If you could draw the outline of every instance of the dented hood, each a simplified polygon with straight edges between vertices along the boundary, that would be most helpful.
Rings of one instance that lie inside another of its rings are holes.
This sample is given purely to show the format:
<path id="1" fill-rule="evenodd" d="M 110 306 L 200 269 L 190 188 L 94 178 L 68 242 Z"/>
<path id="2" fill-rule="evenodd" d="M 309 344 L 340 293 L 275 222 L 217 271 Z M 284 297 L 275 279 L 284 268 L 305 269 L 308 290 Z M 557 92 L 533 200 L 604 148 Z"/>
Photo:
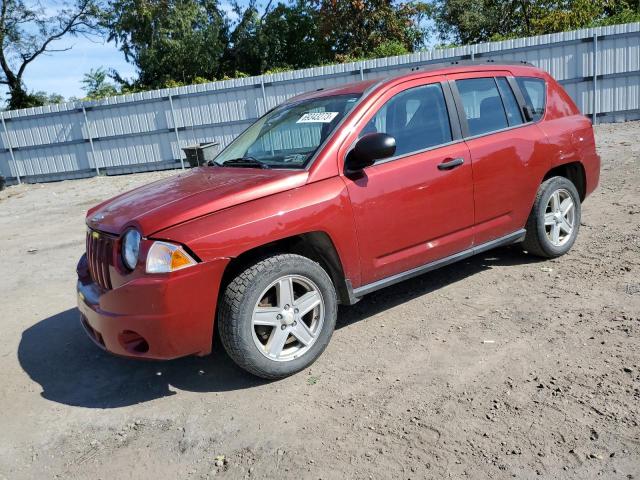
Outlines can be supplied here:
<path id="1" fill-rule="evenodd" d="M 301 186 L 306 183 L 308 172 L 304 170 L 264 169 L 221 167 L 200 167 L 135 189 L 104 202 L 89 210 L 87 214 L 87 224 L 94 229 L 118 235 L 129 226 L 134 225 L 141 229 L 143 235 L 147 236 L 174 225 L 236 205 Z"/>

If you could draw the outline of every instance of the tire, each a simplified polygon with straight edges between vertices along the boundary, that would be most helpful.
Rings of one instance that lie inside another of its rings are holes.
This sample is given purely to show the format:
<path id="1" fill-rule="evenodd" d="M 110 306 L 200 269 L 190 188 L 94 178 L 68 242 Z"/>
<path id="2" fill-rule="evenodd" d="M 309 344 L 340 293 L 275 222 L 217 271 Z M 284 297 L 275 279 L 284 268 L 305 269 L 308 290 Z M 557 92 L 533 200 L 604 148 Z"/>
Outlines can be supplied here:
<path id="1" fill-rule="evenodd" d="M 290 254 L 279 254 L 265 258 L 250 266 L 230 281 L 221 299 L 218 318 L 220 339 L 226 351 L 238 366 L 255 375 L 267 379 L 279 379 L 295 374 L 312 364 L 326 348 L 334 331 L 337 314 L 337 295 L 332 282 L 326 271 L 316 262 L 300 255 Z"/>
<path id="2" fill-rule="evenodd" d="M 581 213 L 581 203 L 579 194 L 574 184 L 565 177 L 556 176 L 544 181 L 539 188 L 530 214 L 526 224 L 526 234 L 523 243 L 523 249 L 534 255 L 546 258 L 554 258 L 565 254 L 571 249 L 577 237 L 580 225 Z M 566 214 L 563 213 L 562 205 L 571 205 Z M 559 209 L 554 208 L 557 204 Z M 555 231 L 559 232 L 556 237 Z"/>

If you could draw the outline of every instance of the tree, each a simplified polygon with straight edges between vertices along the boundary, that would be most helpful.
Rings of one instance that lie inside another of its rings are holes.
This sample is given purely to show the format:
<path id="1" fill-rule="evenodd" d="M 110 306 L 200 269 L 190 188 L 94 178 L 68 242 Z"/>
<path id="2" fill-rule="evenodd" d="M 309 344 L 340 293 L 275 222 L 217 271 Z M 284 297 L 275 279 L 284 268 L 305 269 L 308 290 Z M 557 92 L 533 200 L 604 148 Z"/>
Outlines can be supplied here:
<path id="1" fill-rule="evenodd" d="M 264 69 L 266 65 L 261 43 L 261 26 L 262 18 L 259 14 L 255 2 L 252 0 L 244 10 L 236 3 L 233 8 L 240 19 L 230 35 L 228 49 L 225 55 L 225 73 L 237 70 L 253 75 L 260 74 Z"/>
<path id="2" fill-rule="evenodd" d="M 118 91 L 115 85 L 107 81 L 108 76 L 107 71 L 100 67 L 97 69 L 91 69 L 87 74 L 86 72 L 82 81 L 83 89 L 86 93 L 86 99 L 93 100 L 104 98 L 110 96 L 117 95 Z"/>
<path id="3" fill-rule="evenodd" d="M 390 0 L 297 0 L 292 3 L 278 3 L 272 10 L 269 3 L 261 16 L 254 0 L 244 10 L 236 4 L 235 10 L 240 19 L 230 35 L 230 45 L 227 56 L 229 69 L 243 71 L 254 75 L 270 71 L 278 71 L 387 55 L 396 55 L 409 52 L 423 44 L 426 32 L 420 26 L 420 21 L 431 11 L 426 3 L 397 4 Z"/>
<path id="4" fill-rule="evenodd" d="M 227 60 L 226 68 L 228 72 L 240 71 L 255 75 L 270 71 L 302 68 L 326 62 L 328 59 L 323 56 L 326 50 L 320 47 L 321 38 L 318 28 L 318 11 L 308 1 L 298 0 L 291 4 L 278 3 L 273 9 L 269 3 L 261 16 L 254 0 L 244 9 L 237 4 L 233 8 L 240 19 L 230 35 L 230 45 L 226 56 Z"/>
<path id="5" fill-rule="evenodd" d="M 558 32 L 609 23 L 609 19 L 621 17 L 635 13 L 635 18 L 630 18 L 626 21 L 637 21 L 640 13 L 637 0 L 626 1 L 622 0 L 567 0 L 563 1 L 553 1 L 541 2 L 536 18 L 532 19 L 532 26 L 536 33 Z"/>
<path id="6" fill-rule="evenodd" d="M 53 13 L 49 13 L 40 3 L 35 0 L 30 4 L 23 0 L 0 0 L 0 84 L 7 85 L 9 92 L 8 108 L 13 109 L 42 105 L 42 97 L 28 92 L 24 84 L 23 79 L 26 68 L 41 55 L 69 49 L 55 49 L 55 42 L 66 36 L 88 35 L 96 33 L 99 10 L 96 0 L 74 0 L 76 3 L 67 3 Z"/>
<path id="7" fill-rule="evenodd" d="M 475 43 L 499 39 L 544 34 L 598 25 L 607 23 L 608 19 L 617 18 L 631 20 L 640 16 L 638 0 L 436 0 L 433 15 L 441 39 L 445 41 L 453 41 L 463 44 Z"/>
<path id="8" fill-rule="evenodd" d="M 403 45 L 407 51 L 413 51 L 422 45 L 425 39 L 426 32 L 420 25 L 421 20 L 432 12 L 429 4 L 419 2 L 397 3 L 390 0 L 310 0 L 318 6 L 318 19 L 320 31 L 330 49 L 331 56 L 338 60 L 347 60 L 368 57 L 378 47 L 388 41 Z"/>
<path id="9" fill-rule="evenodd" d="M 137 81 L 138 87 L 159 88 L 164 86 L 169 82 L 191 83 L 197 76 L 211 80 L 222 74 L 222 59 L 228 40 L 228 21 L 220 11 L 215 0 L 113 0 L 104 23 L 109 32 L 109 40 L 115 40 L 126 59 L 137 67 L 139 74 Z"/>
<path id="10" fill-rule="evenodd" d="M 291 5 L 279 4 L 271 11 L 267 12 L 264 17 L 261 34 L 263 38 L 262 47 L 266 58 L 265 62 L 268 69 L 297 68 L 303 68 L 320 65 L 331 60 L 326 54 L 328 50 L 319 29 L 318 12 L 311 3 L 305 0 L 298 0 Z"/>
<path id="11" fill-rule="evenodd" d="M 35 100 L 39 105 L 48 105 L 61 103 L 65 102 L 65 98 L 62 95 L 54 93 L 49 93 L 41 91 L 38 91 L 30 94 Z"/>

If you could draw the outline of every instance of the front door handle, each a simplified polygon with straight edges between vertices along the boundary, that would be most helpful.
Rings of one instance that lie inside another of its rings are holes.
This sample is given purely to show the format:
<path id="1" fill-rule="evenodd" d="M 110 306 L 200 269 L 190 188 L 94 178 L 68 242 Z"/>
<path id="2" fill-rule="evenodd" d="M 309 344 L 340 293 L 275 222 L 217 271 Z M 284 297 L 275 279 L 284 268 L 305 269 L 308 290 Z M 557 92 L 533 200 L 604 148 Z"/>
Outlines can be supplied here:
<path id="1" fill-rule="evenodd" d="M 457 157 L 459 158 L 447 159 L 443 162 L 439 164 L 438 165 L 438 169 L 441 170 L 450 170 L 459 166 L 463 164 L 465 159 L 461 157 Z"/>

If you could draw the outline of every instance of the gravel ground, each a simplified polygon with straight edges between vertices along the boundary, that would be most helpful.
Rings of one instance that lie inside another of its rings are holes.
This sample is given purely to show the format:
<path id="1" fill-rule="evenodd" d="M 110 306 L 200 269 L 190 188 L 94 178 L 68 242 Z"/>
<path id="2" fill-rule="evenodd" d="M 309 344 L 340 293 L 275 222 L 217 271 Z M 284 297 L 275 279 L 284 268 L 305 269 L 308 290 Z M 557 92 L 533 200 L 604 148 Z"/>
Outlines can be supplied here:
<path id="1" fill-rule="evenodd" d="M 640 144 L 640 122 L 596 127 L 603 164 L 601 186 L 584 204 L 581 232 L 573 251 L 560 259 L 544 262 L 523 254 L 517 246 L 499 249 L 370 295 L 353 307 L 341 308 L 338 327 L 327 350 L 313 367 L 291 378 L 269 384 L 237 369 L 216 344 L 213 356 L 158 363 L 119 359 L 98 350 L 81 331 L 75 308 L 75 265 L 84 248 L 84 212 L 92 205 L 119 192 L 172 173 L 156 173 L 11 187 L 0 193 L 0 302 L 2 342 L 0 346 L 0 479 L 55 478 L 417 478 L 640 478 Z"/>

